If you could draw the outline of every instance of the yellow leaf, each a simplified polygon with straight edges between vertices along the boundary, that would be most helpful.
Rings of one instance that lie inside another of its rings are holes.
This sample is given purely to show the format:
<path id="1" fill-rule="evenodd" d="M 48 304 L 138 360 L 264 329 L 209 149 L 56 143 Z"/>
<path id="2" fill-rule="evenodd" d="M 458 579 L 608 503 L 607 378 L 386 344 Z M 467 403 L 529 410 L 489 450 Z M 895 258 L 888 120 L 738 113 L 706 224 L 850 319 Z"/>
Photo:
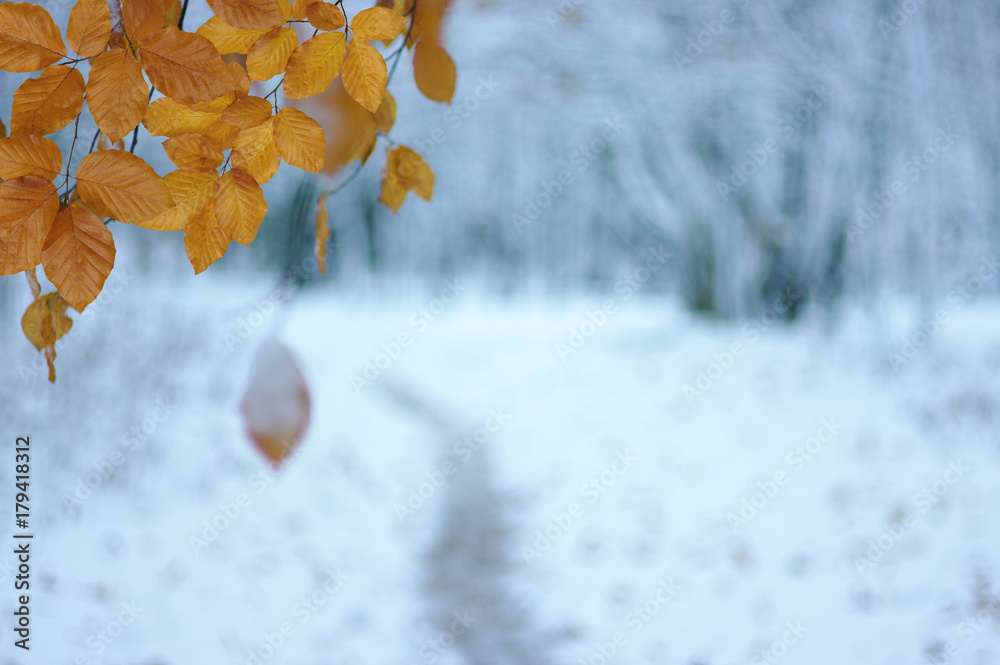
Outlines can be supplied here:
<path id="1" fill-rule="evenodd" d="M 450 103 L 454 95 L 457 74 L 455 65 L 449 54 L 441 47 L 435 43 L 422 40 L 415 47 L 413 60 L 415 80 L 418 88 L 424 96 L 433 101 L 445 103 Z"/>
<path id="2" fill-rule="evenodd" d="M 39 77 L 24 81 L 14 94 L 11 116 L 11 134 L 50 134 L 60 130 L 75 119 L 81 113 L 85 86 L 83 76 L 78 70 L 64 65 L 57 65 L 46 68 Z"/>
<path id="3" fill-rule="evenodd" d="M 70 205 L 63 209 L 57 216 L 45 240 L 42 256 L 42 263 L 47 277 L 57 288 L 61 296 L 75 309 L 79 312 L 96 299 L 113 267 L 115 258 L 115 248 L 112 234 L 98 216 L 82 208 Z"/>
<path id="4" fill-rule="evenodd" d="M 9 275 L 32 269 L 41 262 L 43 242 L 58 212 L 58 195 L 54 185 L 42 178 L 29 175 L 0 183 L 0 275 Z"/>
<path id="5" fill-rule="evenodd" d="M 329 31 L 340 30 L 346 23 L 346 19 L 341 9 L 335 5 L 327 2 L 320 1 L 309 4 L 306 8 L 306 16 L 310 25 L 319 30 Z"/>
<path id="6" fill-rule="evenodd" d="M 235 101 L 222 115 L 222 120 L 229 125 L 242 129 L 249 129 L 257 126 L 267 121 L 271 118 L 273 106 L 268 100 L 258 97 L 249 95 Z"/>
<path id="7" fill-rule="evenodd" d="M 208 39 L 196 34 L 183 32 L 175 28 L 165 28 L 139 43 L 139 52 L 143 66 L 152 84 L 167 96 L 183 103 L 208 102 L 233 91 L 232 77 L 218 51 Z"/>
<path id="8" fill-rule="evenodd" d="M 70 331 L 73 321 L 66 316 L 68 304 L 56 291 L 38 297 L 29 306 L 22 317 L 21 323 L 23 332 L 30 342 L 40 351 L 44 350 L 49 370 L 49 382 L 55 382 L 55 375 L 54 360 L 56 356 L 55 345 L 58 340 Z"/>
<path id="9" fill-rule="evenodd" d="M 0 139 L 0 178 L 11 180 L 28 175 L 36 176 L 51 182 L 61 173 L 62 157 L 61 152 L 55 142 L 47 138 L 36 135 L 19 135 L 14 137 Z"/>
<path id="10" fill-rule="evenodd" d="M 296 47 L 290 56 L 283 81 L 283 89 L 286 97 L 296 99 L 311 97 L 327 89 L 341 70 L 347 51 L 344 33 L 338 32 L 329 32 L 314 36 Z"/>
<path id="11" fill-rule="evenodd" d="M 122 14 L 125 30 L 131 42 L 139 42 L 149 37 L 164 28 L 165 19 L 165 5 L 163 0 L 126 0 L 121 3 Z"/>
<path id="12" fill-rule="evenodd" d="M 358 12 L 352 20 L 350 26 L 355 38 L 367 41 L 389 40 L 393 39 L 401 33 L 406 26 L 406 19 L 391 9 L 375 6 Z"/>
<path id="13" fill-rule="evenodd" d="M 282 22 L 287 22 L 291 17 L 291 13 L 292 9 L 291 4 L 288 0 L 277 0 L 282 17 Z"/>
<path id="14" fill-rule="evenodd" d="M 285 20 L 280 6 L 277 0 L 208 0 L 209 6 L 222 21 L 238 29 L 269 29 L 278 25 Z"/>
<path id="15" fill-rule="evenodd" d="M 395 100 L 389 90 L 385 90 L 381 104 L 375 113 L 375 123 L 378 131 L 388 134 L 394 125 L 397 115 L 397 108 Z"/>
<path id="16" fill-rule="evenodd" d="M 380 201 L 395 211 L 401 206 L 407 192 L 412 191 L 425 200 L 429 201 L 433 194 L 435 176 L 420 154 L 405 146 L 399 145 L 388 150 L 386 165 L 383 180 Z"/>
<path id="17" fill-rule="evenodd" d="M 294 358 L 287 348 L 273 339 L 267 339 L 257 350 L 251 366 L 247 387 L 241 399 L 239 408 L 244 420 L 248 434 L 255 445 L 277 466 L 291 455 L 304 436 L 310 420 L 311 400 L 307 384 Z"/>
<path id="18" fill-rule="evenodd" d="M 10 72 L 23 73 L 37 71 L 50 65 L 66 55 L 66 51 L 59 29 L 47 11 L 42 7 L 33 3 L 23 2 L 2 2 L 0 6 L 0 69 Z"/>
<path id="19" fill-rule="evenodd" d="M 82 159 L 76 173 L 78 192 L 83 200 L 100 214 L 125 223 L 138 224 L 152 218 L 170 208 L 173 203 L 170 193 L 160 176 L 140 158 L 129 153 L 117 150 L 105 150 L 92 153 Z"/>
<path id="20" fill-rule="evenodd" d="M 181 0 L 165 0 L 164 4 L 165 8 L 164 22 L 162 27 L 178 27 L 183 11 L 183 5 Z"/>
<path id="21" fill-rule="evenodd" d="M 236 98 L 245 97 L 250 93 L 251 81 L 245 67 L 238 62 L 230 61 L 226 64 L 232 76 L 234 83 L 234 91 Z"/>
<path id="22" fill-rule="evenodd" d="M 149 88 L 143 76 L 141 67 L 134 57 L 124 49 L 113 49 L 102 53 L 92 60 L 86 90 L 87 104 L 98 126 L 113 144 L 134 129 L 142 119 L 147 107 Z"/>
<path id="23" fill-rule="evenodd" d="M 211 126 L 205 135 L 224 151 L 232 149 L 233 145 L 241 130 L 221 120 Z"/>
<path id="24" fill-rule="evenodd" d="M 254 240 L 267 211 L 267 204 L 262 190 L 257 182 L 248 173 L 236 167 L 223 175 L 214 202 L 215 209 L 220 228 L 229 239 L 244 245 L 248 245 Z"/>
<path id="25" fill-rule="evenodd" d="M 266 122 L 258 126 L 241 131 L 234 143 L 230 157 L 232 166 L 246 171 L 259 184 L 264 184 L 272 178 L 280 165 L 280 157 L 274 142 L 272 122 Z"/>
<path id="26" fill-rule="evenodd" d="M 294 108 L 282 108 L 274 118 L 274 141 L 279 154 L 288 164 L 313 172 L 318 173 L 322 171 L 325 159 L 326 141 L 323 129 L 317 122 L 304 113 Z"/>
<path id="27" fill-rule="evenodd" d="M 330 231 L 328 221 L 329 217 L 326 202 L 327 196 L 326 192 L 322 192 L 319 197 L 315 222 L 315 241 L 314 252 L 318 265 L 319 274 L 325 274 L 326 267 L 327 243 L 330 235 Z"/>
<path id="28" fill-rule="evenodd" d="M 184 134 L 176 137 L 170 138 L 163 143 L 164 150 L 170 160 L 180 169 L 192 171 L 213 171 L 223 163 L 224 159 L 223 151 L 207 137 L 201 134 Z"/>
<path id="29" fill-rule="evenodd" d="M 108 6 L 106 0 L 79 0 L 70 12 L 66 34 L 66 40 L 70 47 L 79 55 L 85 57 L 92 57 L 102 52 L 108 43 L 112 30 Z"/>
<path id="30" fill-rule="evenodd" d="M 373 46 L 359 39 L 355 38 L 348 47 L 342 73 L 343 84 L 348 93 L 363 107 L 373 113 L 378 109 L 387 83 L 387 71 L 386 64 L 381 55 Z"/>
<path id="31" fill-rule="evenodd" d="M 294 20 L 301 20 L 305 19 L 308 6 L 321 0 L 294 0 L 291 11 L 291 18 Z"/>
<path id="32" fill-rule="evenodd" d="M 232 53 L 246 54 L 252 45 L 263 35 L 267 33 L 270 29 L 253 30 L 237 29 L 225 23 L 217 17 L 213 16 L 195 32 L 211 41 L 221 54 Z"/>
<path id="33" fill-rule="evenodd" d="M 147 220 L 139 225 L 152 230 L 167 231 L 184 230 L 195 216 L 200 213 L 212 202 L 218 189 L 220 179 L 215 172 L 200 172 L 177 170 L 167 174 L 163 180 L 174 202 L 173 207 L 151 219 Z"/>
<path id="34" fill-rule="evenodd" d="M 222 112 L 206 112 L 194 110 L 167 97 L 155 100 L 147 107 L 145 116 L 142 122 L 147 131 L 154 136 L 176 136 L 188 133 L 206 133 L 222 116 Z"/>
<path id="35" fill-rule="evenodd" d="M 411 47 L 422 39 L 436 43 L 441 43 L 440 24 L 451 0 L 421 0 L 415 4 L 413 15 L 413 25 L 408 35 L 407 46 Z"/>
<path id="36" fill-rule="evenodd" d="M 284 27 L 279 27 L 273 29 L 258 40 L 250 49 L 247 54 L 247 72 L 251 80 L 258 81 L 266 81 L 285 71 L 290 56 L 298 44 L 298 39 L 294 30 Z"/>
<path id="37" fill-rule="evenodd" d="M 224 255 L 230 242 L 219 226 L 212 200 L 206 206 L 191 217 L 184 230 L 184 239 L 186 251 L 195 273 L 199 274 Z"/>
<path id="38" fill-rule="evenodd" d="M 398 212 L 404 201 L 408 190 L 400 184 L 398 180 L 392 172 L 387 171 L 384 175 L 381 187 L 379 201 L 395 212 Z"/>

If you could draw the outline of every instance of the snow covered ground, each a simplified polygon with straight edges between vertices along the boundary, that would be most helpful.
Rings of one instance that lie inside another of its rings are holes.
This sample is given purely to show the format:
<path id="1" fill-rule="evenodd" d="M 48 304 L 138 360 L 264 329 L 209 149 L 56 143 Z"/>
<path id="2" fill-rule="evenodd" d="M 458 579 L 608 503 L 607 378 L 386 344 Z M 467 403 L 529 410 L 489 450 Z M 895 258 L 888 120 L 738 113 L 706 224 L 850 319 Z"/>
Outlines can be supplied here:
<path id="1" fill-rule="evenodd" d="M 284 307 L 255 306 L 271 284 L 231 282 L 211 274 L 160 286 L 118 270 L 120 287 L 107 292 L 59 350 L 57 384 L 48 385 L 20 331 L 5 330 L 1 409 L 7 434 L 33 437 L 33 634 L 31 654 L 14 653 L 7 627 L 0 663 L 233 664 L 587 663 L 722 665 L 738 663 L 995 663 L 1000 655 L 1000 380 L 1000 306 L 983 298 L 954 311 L 927 342 L 916 319 L 893 316 L 877 335 L 860 314 L 831 333 L 812 323 L 790 330 L 769 315 L 733 324 L 695 319 L 669 301 L 650 298 L 492 301 L 460 281 L 422 298 L 348 296 L 309 288 Z M 273 333 L 297 353 L 312 389 L 314 421 L 298 453 L 275 474 L 244 437 L 236 408 L 254 347 Z M 11 555 L 0 556 L 3 615 L 13 612 Z M 912 359 L 894 369 L 885 354 L 901 349 L 903 335 L 916 342 Z M 12 485 L 7 461 L 0 482 Z"/>

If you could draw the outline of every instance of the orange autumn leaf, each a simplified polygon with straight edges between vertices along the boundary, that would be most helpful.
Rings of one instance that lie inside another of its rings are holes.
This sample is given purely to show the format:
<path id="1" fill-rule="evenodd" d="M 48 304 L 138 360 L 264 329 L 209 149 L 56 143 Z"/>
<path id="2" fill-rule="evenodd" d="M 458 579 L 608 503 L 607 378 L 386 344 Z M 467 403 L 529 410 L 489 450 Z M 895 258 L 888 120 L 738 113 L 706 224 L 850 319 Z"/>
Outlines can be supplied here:
<path id="1" fill-rule="evenodd" d="M 208 39 L 196 34 L 184 32 L 176 28 L 165 28 L 139 43 L 138 48 L 143 67 L 152 84 L 167 96 L 183 103 L 207 102 L 232 92 L 233 88 L 232 76 L 218 51 Z"/>
<path id="2" fill-rule="evenodd" d="M 216 48 L 221 54 L 236 53 L 245 55 L 251 47 L 260 37 L 269 32 L 270 28 L 261 30 L 255 30 L 237 29 L 227 24 L 214 15 L 205 23 L 197 29 L 196 34 L 203 36 L 211 41 Z"/>
<path id="3" fill-rule="evenodd" d="M 346 19 L 341 9 L 335 5 L 327 2 L 313 2 L 306 6 L 305 14 L 311 26 L 319 30 L 329 31 L 340 30 L 346 23 Z"/>
<path id="4" fill-rule="evenodd" d="M 199 274 L 224 255 L 228 248 L 230 241 L 220 228 L 215 212 L 213 203 L 210 199 L 208 204 L 190 218 L 184 230 L 184 241 L 186 252 L 195 274 Z"/>
<path id="5" fill-rule="evenodd" d="M 25 2 L 2 2 L 0 6 L 0 69 L 10 72 L 23 73 L 38 71 L 56 62 L 66 55 L 66 50 L 58 27 L 45 9 L 37 4 Z"/>
<path id="6" fill-rule="evenodd" d="M 227 68 L 232 76 L 234 84 L 233 90 L 236 98 L 246 97 L 250 92 L 251 82 L 248 73 L 244 66 L 238 62 L 230 61 L 227 64 Z"/>
<path id="7" fill-rule="evenodd" d="M 310 5 L 321 0 L 294 0 L 291 10 L 291 18 L 294 20 L 302 20 L 306 19 L 309 4 Z"/>
<path id="8" fill-rule="evenodd" d="M 205 135 L 192 133 L 170 138 L 163 143 L 163 148 L 168 158 L 180 169 L 192 171 L 206 171 L 213 170 L 221 166 L 224 160 L 223 150 Z"/>
<path id="9" fill-rule="evenodd" d="M 0 178 L 11 180 L 28 175 L 36 176 L 52 182 L 60 173 L 62 166 L 62 154 L 55 142 L 42 136 L 32 134 L 0 139 Z"/>
<path id="10" fill-rule="evenodd" d="M 141 67 L 135 57 L 124 49 L 113 49 L 102 53 L 91 61 L 91 69 L 86 87 L 87 104 L 98 126 L 113 144 L 134 129 L 142 119 L 147 107 L 149 88 L 143 76 Z"/>
<path id="11" fill-rule="evenodd" d="M 273 105 L 265 99 L 249 95 L 232 103 L 222 115 L 222 121 L 234 127 L 241 129 L 249 129 L 257 126 L 269 120 L 272 115 Z"/>
<path id="12" fill-rule="evenodd" d="M 15 91 L 10 119 L 11 127 L 11 134 L 50 134 L 60 130 L 74 120 L 80 113 L 82 109 L 85 86 L 82 74 L 76 69 L 61 64 L 46 68 L 38 78 L 28 79 Z"/>
<path id="13" fill-rule="evenodd" d="M 166 136 L 170 137 L 188 133 L 206 133 L 222 116 L 222 111 L 216 112 L 198 111 L 190 108 L 169 98 L 164 97 L 153 101 L 146 109 L 146 114 L 142 121 L 143 125 L 152 136 Z"/>
<path id="14" fill-rule="evenodd" d="M 234 168 L 222 176 L 214 203 L 215 211 L 221 230 L 230 240 L 248 246 L 254 239 L 267 211 L 267 204 L 262 190 L 257 182 L 247 173 L 241 169 Z"/>
<path id="15" fill-rule="evenodd" d="M 56 187 L 45 179 L 30 175 L 0 183 L 0 275 L 8 275 L 32 269 L 41 262 L 44 240 L 58 212 L 58 198 Z"/>
<path id="16" fill-rule="evenodd" d="M 388 150 L 380 200 L 395 212 L 402 204 L 408 191 L 412 191 L 428 202 L 433 194 L 435 176 L 420 154 L 405 146 L 399 145 Z"/>
<path id="17" fill-rule="evenodd" d="M 221 120 L 212 125 L 206 133 L 206 136 L 224 151 L 231 150 L 241 130 L 237 127 L 232 126 Z"/>
<path id="18" fill-rule="evenodd" d="M 136 44 L 164 28 L 165 10 L 164 0 L 125 0 L 121 4 L 124 27 L 130 41 Z"/>
<path id="19" fill-rule="evenodd" d="M 319 197 L 315 222 L 315 239 L 314 252 L 318 265 L 319 274 L 325 274 L 326 267 L 327 243 L 330 235 L 330 231 L 328 222 L 329 218 L 326 201 L 327 197 L 327 192 L 322 192 Z"/>
<path id="20" fill-rule="evenodd" d="M 376 6 L 358 12 L 351 21 L 350 27 L 356 39 L 367 41 L 389 40 L 393 39 L 401 33 L 406 26 L 406 19 L 393 10 Z"/>
<path id="21" fill-rule="evenodd" d="M 162 27 L 178 27 L 183 13 L 183 4 L 181 0 L 166 0 L 164 4 L 165 8 L 164 22 Z"/>
<path id="22" fill-rule="evenodd" d="M 413 23 L 407 39 L 407 46 L 411 47 L 422 39 L 436 43 L 441 43 L 440 25 L 445 12 L 452 0 L 422 0 L 416 3 L 413 13 Z"/>
<path id="23" fill-rule="evenodd" d="M 269 29 L 276 26 L 285 21 L 282 10 L 277 0 L 207 0 L 210 7 L 221 20 L 237 29 Z"/>
<path id="24" fill-rule="evenodd" d="M 450 103 L 455 91 L 457 74 L 455 64 L 447 51 L 435 43 L 422 40 L 415 46 L 413 62 L 415 82 L 418 88 L 424 96 L 433 101 L 445 103 Z"/>
<path id="25" fill-rule="evenodd" d="M 373 113 L 378 109 L 387 83 L 387 69 L 386 64 L 380 53 L 371 45 L 355 37 L 348 47 L 342 71 L 343 84 L 348 93 L 363 107 Z"/>
<path id="26" fill-rule="evenodd" d="M 264 184 L 272 178 L 280 166 L 280 157 L 275 144 L 273 130 L 273 122 L 266 122 L 258 126 L 241 131 L 234 143 L 230 157 L 232 166 L 244 170 L 259 184 Z"/>
<path id="27" fill-rule="evenodd" d="M 329 32 L 317 35 L 307 40 L 294 49 L 288 61 L 283 82 L 283 89 L 286 97 L 296 99 L 311 97 L 327 89 L 340 71 L 347 53 L 347 48 L 344 34 L 340 32 Z"/>
<path id="28" fill-rule="evenodd" d="M 115 259 L 115 248 L 112 234 L 97 215 L 80 207 L 70 205 L 63 209 L 57 216 L 44 242 L 42 257 L 42 263 L 46 276 L 57 288 L 60 294 L 78 313 L 96 299 L 113 267 Z"/>
<path id="29" fill-rule="evenodd" d="M 214 171 L 202 172 L 178 170 L 166 174 L 163 180 L 174 202 L 172 208 L 138 225 L 151 230 L 166 231 L 184 230 L 192 218 L 203 211 L 213 201 L 219 186 L 220 178 Z"/>
<path id="30" fill-rule="evenodd" d="M 174 202 L 161 177 L 142 159 L 127 152 L 116 150 L 105 150 L 92 153 L 82 159 L 76 173 L 78 193 L 85 202 L 100 214 L 125 223 L 139 224 L 169 209 Z"/>
<path id="31" fill-rule="evenodd" d="M 49 371 L 48 377 L 50 382 L 54 382 L 56 378 L 54 364 L 56 356 L 55 344 L 59 339 L 70 331 L 73 323 L 66 315 L 68 304 L 57 292 L 51 292 L 37 297 L 27 308 L 21 320 L 22 329 L 27 339 L 40 351 L 44 351 Z"/>
<path id="32" fill-rule="evenodd" d="M 275 115 L 273 120 L 275 145 L 279 154 L 288 164 L 313 172 L 318 173 L 322 171 L 325 159 L 326 141 L 323 129 L 317 122 L 301 111 L 293 108 L 283 108 Z"/>
<path id="33" fill-rule="evenodd" d="M 291 352 L 279 342 L 272 338 L 267 340 L 256 350 L 247 384 L 239 406 L 248 433 L 255 446 L 277 467 L 292 454 L 305 434 L 310 420 L 311 398 L 304 376 Z"/>
<path id="34" fill-rule="evenodd" d="M 109 9 L 106 0 L 79 0 L 70 12 L 66 34 L 66 41 L 73 50 L 82 57 L 94 57 L 103 51 L 111 36 L 112 28 Z"/>
<path id="35" fill-rule="evenodd" d="M 247 54 L 247 73 L 252 81 L 266 81 L 284 72 L 290 56 L 298 44 L 298 38 L 294 30 L 284 27 L 277 27 L 264 35 L 251 47 Z"/>

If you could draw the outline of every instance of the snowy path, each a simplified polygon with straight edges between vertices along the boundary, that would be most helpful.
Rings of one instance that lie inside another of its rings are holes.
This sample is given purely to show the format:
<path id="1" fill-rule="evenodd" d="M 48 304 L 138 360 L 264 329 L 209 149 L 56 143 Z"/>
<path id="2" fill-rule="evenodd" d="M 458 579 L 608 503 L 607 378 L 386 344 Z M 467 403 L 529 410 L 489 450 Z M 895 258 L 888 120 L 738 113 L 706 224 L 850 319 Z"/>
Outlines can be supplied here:
<path id="1" fill-rule="evenodd" d="M 743 663 L 787 652 L 784 662 L 918 663 L 954 641 L 953 663 L 971 663 L 1000 647 L 1000 623 L 987 594 L 998 583 L 1000 406 L 998 310 L 968 309 L 899 374 L 873 363 L 871 351 L 848 335 L 832 339 L 773 327 L 752 340 L 739 327 L 696 322 L 661 303 L 635 303 L 618 313 L 563 362 L 556 350 L 596 303 L 487 305 L 468 296 L 421 331 L 410 321 L 420 302 L 372 308 L 317 292 L 303 297 L 280 323 L 282 338 L 299 354 L 313 390 L 315 421 L 300 451 L 279 476 L 270 475 L 242 437 L 234 408 L 253 344 L 267 334 L 264 327 L 230 356 L 222 339 L 246 310 L 217 312 L 217 301 L 233 302 L 233 293 L 204 288 L 182 307 L 166 305 L 167 295 L 134 289 L 101 316 L 129 345 L 119 345 L 92 326 L 81 326 L 79 345 L 60 352 L 60 383 L 27 387 L 41 396 L 13 413 L 14 394 L 5 395 L 6 421 L 23 424 L 48 452 L 37 461 L 40 547 L 36 662 L 153 663 L 364 663 L 594 663 Z M 746 348 L 691 404 L 682 389 L 736 341 Z M 403 331 L 413 338 L 369 385 L 356 391 L 351 380 Z M 62 505 L 87 477 L 110 464 L 113 472 L 77 504 Z M 129 429 L 153 421 L 159 400 L 172 411 L 145 440 L 129 439 Z M 888 529 L 887 551 L 869 566 L 857 563 Z M 22 391 L 17 351 L 2 385 Z M 479 621 L 460 634 L 453 615 L 467 610 Z M 412 491 L 429 495 L 401 520 Z M 932 505 L 915 495 L 936 489 L 944 495 Z M 122 603 L 142 611 L 127 625 Z M 741 516 L 747 518 L 734 533 L 727 515 Z"/>

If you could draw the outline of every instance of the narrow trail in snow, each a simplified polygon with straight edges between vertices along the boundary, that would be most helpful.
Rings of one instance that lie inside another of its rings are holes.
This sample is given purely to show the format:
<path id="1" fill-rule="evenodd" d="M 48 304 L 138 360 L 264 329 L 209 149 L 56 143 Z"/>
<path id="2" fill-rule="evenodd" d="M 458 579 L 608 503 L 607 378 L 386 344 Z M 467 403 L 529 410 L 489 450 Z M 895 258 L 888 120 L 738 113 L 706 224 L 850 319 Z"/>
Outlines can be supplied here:
<path id="1" fill-rule="evenodd" d="M 424 662 L 467 663 L 471 665 L 546 665 L 552 662 L 544 633 L 532 619 L 532 609 L 516 597 L 511 585 L 519 573 L 513 543 L 516 527 L 512 520 L 511 497 L 497 486 L 487 446 L 476 451 L 442 486 L 443 507 L 435 539 L 424 555 L 420 584 L 432 633 L 419 655 Z M 459 422 L 423 396 L 407 387 L 384 380 L 378 384 L 383 394 L 399 408 L 437 429 L 441 433 L 442 455 L 450 455 L 452 443 L 460 436 Z"/>

